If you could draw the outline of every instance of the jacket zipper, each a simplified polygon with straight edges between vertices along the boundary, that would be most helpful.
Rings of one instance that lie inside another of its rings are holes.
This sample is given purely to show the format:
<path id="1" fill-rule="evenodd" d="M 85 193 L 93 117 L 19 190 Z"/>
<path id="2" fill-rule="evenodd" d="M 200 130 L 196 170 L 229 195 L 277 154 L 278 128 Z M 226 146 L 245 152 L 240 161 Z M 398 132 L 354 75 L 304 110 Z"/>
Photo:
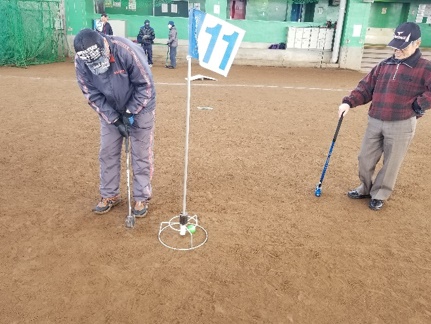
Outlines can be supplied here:
<path id="1" fill-rule="evenodd" d="M 397 74 L 399 66 L 401 63 L 398 63 L 396 69 L 395 73 L 394 74 L 392 79 L 395 80 L 395 78 Z"/>

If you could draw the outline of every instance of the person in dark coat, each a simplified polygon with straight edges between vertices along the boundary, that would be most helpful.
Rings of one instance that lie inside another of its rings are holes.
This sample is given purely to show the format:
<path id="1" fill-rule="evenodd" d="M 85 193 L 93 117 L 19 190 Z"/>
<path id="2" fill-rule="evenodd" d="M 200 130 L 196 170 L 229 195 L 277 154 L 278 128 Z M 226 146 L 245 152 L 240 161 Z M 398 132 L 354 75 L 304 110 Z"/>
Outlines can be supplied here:
<path id="1" fill-rule="evenodd" d="M 169 32 L 167 45 L 168 45 L 170 57 L 170 64 L 165 66 L 166 68 L 175 69 L 176 67 L 176 56 L 177 52 L 178 40 L 177 30 L 173 21 L 169 21 L 168 26 Z"/>
<path id="2" fill-rule="evenodd" d="M 102 23 L 101 32 L 102 33 L 106 35 L 113 35 L 113 31 L 111 26 L 108 21 L 108 15 L 105 13 L 104 12 L 101 16 L 101 19 L 100 19 Z"/>
<path id="3" fill-rule="evenodd" d="M 115 36 L 108 36 L 88 28 L 81 30 L 74 38 L 75 60 L 75 69 L 79 87 L 91 108 L 98 114 L 100 125 L 100 149 L 99 153 L 100 171 L 100 188 L 101 200 L 92 211 L 97 214 L 104 214 L 121 202 L 120 195 L 120 181 L 121 157 L 123 138 L 130 139 L 131 149 L 131 158 L 133 173 L 133 197 L 135 201 L 133 212 L 136 217 L 144 217 L 147 213 L 152 191 L 151 181 L 154 169 L 154 156 L 153 152 L 156 99 L 155 87 L 151 70 L 148 66 L 146 57 L 139 45 L 126 38 Z"/>
<path id="4" fill-rule="evenodd" d="M 149 66 L 152 67 L 153 63 L 152 56 L 152 46 L 154 42 L 155 37 L 155 33 L 154 29 L 150 26 L 150 21 L 147 19 L 142 27 L 140 27 L 139 33 L 137 37 L 137 42 L 140 43 L 144 51 L 147 56 Z"/>

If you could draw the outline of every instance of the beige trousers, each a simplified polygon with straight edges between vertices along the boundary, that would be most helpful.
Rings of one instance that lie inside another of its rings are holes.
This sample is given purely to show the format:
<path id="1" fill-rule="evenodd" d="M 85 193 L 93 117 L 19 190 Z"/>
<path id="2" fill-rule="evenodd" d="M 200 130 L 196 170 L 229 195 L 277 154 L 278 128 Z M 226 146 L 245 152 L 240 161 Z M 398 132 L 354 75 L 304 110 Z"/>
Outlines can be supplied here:
<path id="1" fill-rule="evenodd" d="M 389 198 L 394 188 L 398 174 L 412 139 L 415 133 L 417 119 L 414 117 L 406 120 L 396 121 L 383 121 L 368 117 L 368 123 L 358 158 L 359 164 L 359 178 L 362 184 L 355 189 L 361 194 L 370 194 L 373 199 L 385 200 Z M 383 155 L 383 164 L 374 179 L 374 174 L 378 163 Z"/>

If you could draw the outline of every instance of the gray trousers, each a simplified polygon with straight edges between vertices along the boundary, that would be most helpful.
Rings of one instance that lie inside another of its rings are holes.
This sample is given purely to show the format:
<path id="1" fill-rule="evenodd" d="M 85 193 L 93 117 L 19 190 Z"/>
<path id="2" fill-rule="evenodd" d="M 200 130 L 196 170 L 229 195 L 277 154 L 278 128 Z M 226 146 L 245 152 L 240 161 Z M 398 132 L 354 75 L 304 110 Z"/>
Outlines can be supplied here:
<path id="1" fill-rule="evenodd" d="M 176 59 L 177 51 L 177 47 L 175 47 L 169 46 L 170 60 L 170 65 L 174 67 L 175 69 L 176 65 Z"/>
<path id="2" fill-rule="evenodd" d="M 155 111 L 145 113 L 134 115 L 134 122 L 130 130 L 131 163 L 133 172 L 133 196 L 135 201 L 151 200 L 152 192 L 151 182 L 154 170 L 154 152 L 153 154 L 154 135 Z M 99 154 L 100 168 L 100 193 L 103 198 L 113 197 L 120 193 L 120 178 L 122 145 L 124 141 L 116 126 L 105 122 L 101 117 L 101 142 Z"/>
<path id="3" fill-rule="evenodd" d="M 385 200 L 389 198 L 394 188 L 398 174 L 410 144 L 414 136 L 417 121 L 415 116 L 407 120 L 395 121 L 383 121 L 368 117 L 368 125 L 363 139 L 362 144 L 358 158 L 359 162 L 359 178 L 362 184 L 355 189 L 361 194 L 370 194 L 373 199 Z M 374 180 L 373 178 L 377 164 L 381 158 L 383 154 L 383 166 L 378 172 Z"/>

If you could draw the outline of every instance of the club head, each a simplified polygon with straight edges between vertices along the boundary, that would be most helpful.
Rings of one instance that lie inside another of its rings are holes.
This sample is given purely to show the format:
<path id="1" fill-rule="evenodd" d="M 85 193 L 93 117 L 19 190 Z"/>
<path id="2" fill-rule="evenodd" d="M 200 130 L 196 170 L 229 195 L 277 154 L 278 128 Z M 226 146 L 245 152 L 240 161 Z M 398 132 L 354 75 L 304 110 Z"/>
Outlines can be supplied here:
<path id="1" fill-rule="evenodd" d="M 128 228 L 133 228 L 135 224 L 135 219 L 134 215 L 128 215 L 126 218 L 125 222 L 125 226 Z"/>
<path id="2" fill-rule="evenodd" d="M 321 187 L 318 185 L 315 190 L 315 195 L 316 197 L 320 197 L 321 195 Z"/>

